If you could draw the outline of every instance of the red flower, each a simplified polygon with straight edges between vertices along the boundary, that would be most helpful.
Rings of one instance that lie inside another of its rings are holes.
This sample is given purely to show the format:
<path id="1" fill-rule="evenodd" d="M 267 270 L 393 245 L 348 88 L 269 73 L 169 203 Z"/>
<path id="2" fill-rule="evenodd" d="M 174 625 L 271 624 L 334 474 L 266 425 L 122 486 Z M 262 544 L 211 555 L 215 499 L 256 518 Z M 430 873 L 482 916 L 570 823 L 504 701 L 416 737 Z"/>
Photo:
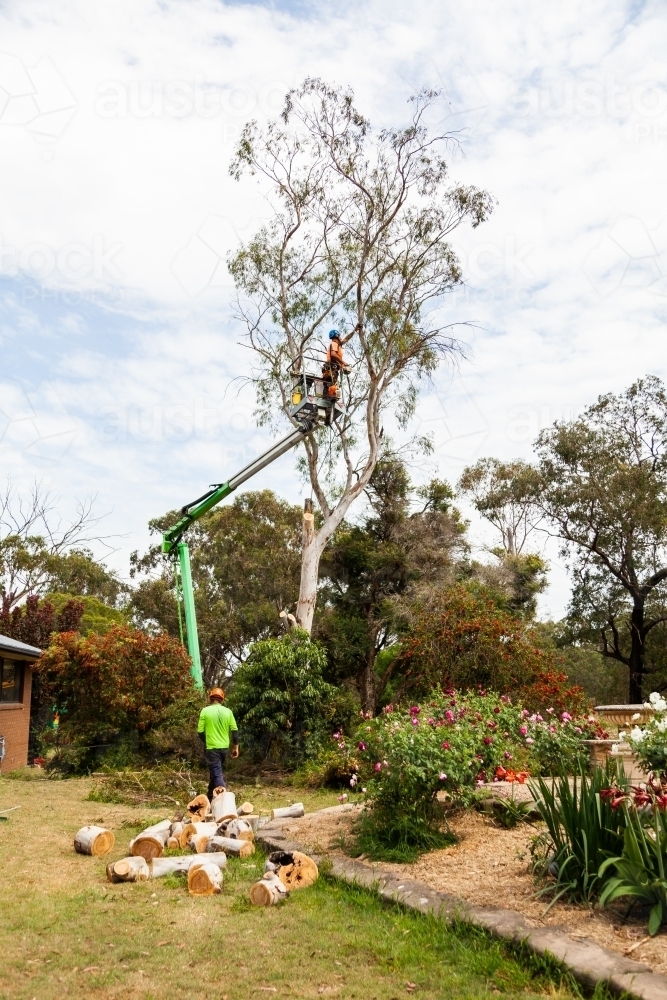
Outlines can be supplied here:
<path id="1" fill-rule="evenodd" d="M 444 741 L 441 745 L 442 749 L 447 750 L 448 750 L 452 747 L 450 747 L 450 743 L 446 741 Z"/>

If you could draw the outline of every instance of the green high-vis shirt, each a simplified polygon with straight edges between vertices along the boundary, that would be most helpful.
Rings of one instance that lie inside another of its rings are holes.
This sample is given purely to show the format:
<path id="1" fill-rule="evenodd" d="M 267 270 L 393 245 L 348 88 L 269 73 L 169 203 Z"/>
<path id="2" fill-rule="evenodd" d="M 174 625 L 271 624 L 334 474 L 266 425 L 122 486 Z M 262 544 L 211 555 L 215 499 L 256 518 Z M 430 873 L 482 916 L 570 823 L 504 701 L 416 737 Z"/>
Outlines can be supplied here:
<path id="1" fill-rule="evenodd" d="M 210 704 L 202 709 L 199 717 L 198 732 L 205 733 L 206 743 L 206 749 L 228 749 L 230 745 L 230 734 L 238 729 L 237 723 L 231 710 L 224 705 L 216 704 Z"/>

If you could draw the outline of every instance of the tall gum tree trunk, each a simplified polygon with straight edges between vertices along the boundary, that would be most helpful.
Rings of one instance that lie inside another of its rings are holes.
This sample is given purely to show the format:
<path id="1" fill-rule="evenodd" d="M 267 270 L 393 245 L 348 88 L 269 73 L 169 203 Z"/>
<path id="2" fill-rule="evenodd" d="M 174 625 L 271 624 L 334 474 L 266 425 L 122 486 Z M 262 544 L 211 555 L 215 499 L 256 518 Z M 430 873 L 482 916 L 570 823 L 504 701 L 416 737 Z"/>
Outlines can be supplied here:
<path id="1" fill-rule="evenodd" d="M 635 602 L 631 617 L 631 651 L 629 661 L 629 704 L 641 704 L 643 700 L 642 692 L 644 669 L 644 604 Z"/>
<path id="2" fill-rule="evenodd" d="M 296 617 L 298 626 L 310 633 L 312 629 L 313 618 L 317 600 L 317 588 L 319 576 L 319 565 L 322 554 L 328 542 L 341 523 L 354 499 L 365 485 L 370 477 L 370 473 L 361 478 L 355 492 L 351 493 L 332 511 L 325 518 L 319 530 L 315 532 L 314 517 L 311 499 L 304 500 L 302 544 L 302 559 L 299 597 L 296 610 Z"/>

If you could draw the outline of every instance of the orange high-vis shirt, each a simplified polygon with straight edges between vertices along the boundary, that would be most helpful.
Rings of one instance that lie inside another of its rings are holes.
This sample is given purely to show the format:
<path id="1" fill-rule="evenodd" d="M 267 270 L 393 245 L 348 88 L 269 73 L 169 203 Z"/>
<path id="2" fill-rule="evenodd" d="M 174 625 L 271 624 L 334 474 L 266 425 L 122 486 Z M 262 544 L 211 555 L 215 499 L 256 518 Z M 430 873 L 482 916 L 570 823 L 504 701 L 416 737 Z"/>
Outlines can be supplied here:
<path id="1" fill-rule="evenodd" d="M 333 362 L 341 366 L 344 364 L 343 357 L 342 343 L 332 339 L 327 350 L 326 360 L 328 363 Z"/>

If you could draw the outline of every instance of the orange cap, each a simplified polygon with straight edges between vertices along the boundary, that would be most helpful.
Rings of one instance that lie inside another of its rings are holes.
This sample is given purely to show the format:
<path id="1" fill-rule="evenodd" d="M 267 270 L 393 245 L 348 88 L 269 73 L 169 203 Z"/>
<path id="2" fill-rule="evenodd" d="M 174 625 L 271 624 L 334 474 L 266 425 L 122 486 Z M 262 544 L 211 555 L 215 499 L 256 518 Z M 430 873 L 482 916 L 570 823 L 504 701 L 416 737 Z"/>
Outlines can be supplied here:
<path id="1" fill-rule="evenodd" d="M 209 696 L 210 699 L 214 698 L 218 698 L 224 700 L 225 696 L 224 692 L 221 688 L 217 687 L 211 690 Z"/>

